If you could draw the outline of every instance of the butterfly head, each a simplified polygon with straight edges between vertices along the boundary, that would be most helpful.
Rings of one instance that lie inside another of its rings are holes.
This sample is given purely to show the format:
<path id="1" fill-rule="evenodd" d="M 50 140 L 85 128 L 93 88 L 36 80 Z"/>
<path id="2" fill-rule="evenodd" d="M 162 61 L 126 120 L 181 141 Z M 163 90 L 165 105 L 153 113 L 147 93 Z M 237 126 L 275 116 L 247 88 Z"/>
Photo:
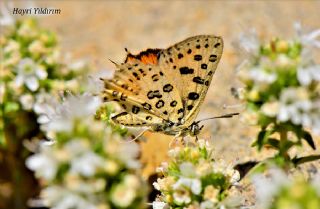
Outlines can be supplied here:
<path id="1" fill-rule="evenodd" d="M 193 122 L 188 128 L 188 131 L 190 136 L 197 136 L 200 132 L 204 126 L 202 124 L 200 127 L 199 122 L 201 121 L 195 121 L 197 122 Z"/>

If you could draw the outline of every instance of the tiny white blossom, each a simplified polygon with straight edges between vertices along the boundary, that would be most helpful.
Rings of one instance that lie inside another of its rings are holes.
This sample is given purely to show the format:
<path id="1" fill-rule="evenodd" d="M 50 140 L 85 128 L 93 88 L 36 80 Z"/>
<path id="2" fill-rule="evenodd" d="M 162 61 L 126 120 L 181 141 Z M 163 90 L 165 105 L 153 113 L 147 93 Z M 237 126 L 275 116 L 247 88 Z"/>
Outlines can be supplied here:
<path id="1" fill-rule="evenodd" d="M 105 79 L 109 79 L 112 78 L 113 74 L 113 71 L 109 70 L 102 70 L 88 76 L 87 83 L 86 82 L 87 87 L 87 91 L 93 94 L 100 94 L 102 91 L 104 87 L 104 83 L 101 79 L 101 78 Z"/>
<path id="2" fill-rule="evenodd" d="M 309 33 L 306 33 L 306 34 L 303 32 L 301 23 L 297 22 L 294 25 L 294 27 L 298 36 L 299 40 L 300 38 L 301 43 L 307 46 L 314 46 L 320 48 L 320 40 L 316 40 L 320 38 L 320 29 L 315 30 Z"/>
<path id="3" fill-rule="evenodd" d="M 58 105 L 55 109 L 55 114 L 52 114 L 49 122 L 42 127 L 47 131 L 71 131 L 73 127 L 74 123 L 76 119 L 81 119 L 85 120 L 89 117 L 94 115 L 98 107 L 100 106 L 101 102 L 100 98 L 88 94 L 78 95 L 79 96 L 72 95 L 68 95 L 65 99 L 62 104 Z"/>
<path id="4" fill-rule="evenodd" d="M 22 103 L 22 108 L 25 110 L 31 110 L 33 106 L 34 102 L 34 97 L 30 94 L 25 94 L 19 97 L 21 98 L 19 98 L 21 105 Z"/>
<path id="5" fill-rule="evenodd" d="M 21 60 L 16 68 L 17 75 L 15 81 L 15 82 L 17 86 L 21 86 L 24 84 L 32 91 L 36 91 L 39 87 L 39 80 L 43 80 L 47 77 L 47 73 L 43 67 L 35 63 L 32 59 L 29 58 L 25 58 Z"/>
<path id="6" fill-rule="evenodd" d="M 154 201 L 152 204 L 152 208 L 155 209 L 169 209 L 169 207 L 167 203 L 158 201 Z"/>
<path id="7" fill-rule="evenodd" d="M 257 83 L 267 83 L 269 84 L 274 82 L 277 78 L 277 77 L 276 73 L 268 73 L 263 70 L 263 69 L 258 68 L 254 68 L 250 70 L 249 73 L 250 78 L 256 82 Z"/>
<path id="8" fill-rule="evenodd" d="M 104 162 L 103 158 L 92 152 L 87 152 L 80 156 L 73 159 L 72 159 L 71 163 L 71 167 L 70 172 L 73 173 L 78 173 L 84 176 L 85 176 L 89 177 L 94 175 L 98 169 L 102 167 Z"/>
<path id="9" fill-rule="evenodd" d="M 270 177 L 268 178 L 262 175 L 257 175 L 253 176 L 252 181 L 256 188 L 256 192 L 257 204 L 258 205 L 262 208 L 268 208 L 272 201 L 273 196 L 278 192 L 281 187 L 286 185 L 290 183 L 287 177 L 284 172 L 278 169 L 273 169 L 271 170 L 270 171 Z"/>
<path id="10" fill-rule="evenodd" d="M 130 206 L 130 205 L 134 200 L 136 197 L 136 190 L 127 185 L 123 184 L 118 184 L 113 191 L 111 195 L 111 201 L 117 206 L 125 208 L 126 207 Z"/>
<path id="11" fill-rule="evenodd" d="M 179 168 L 181 172 L 182 175 L 186 177 L 195 177 L 196 175 L 196 171 L 194 165 L 190 162 L 184 162 L 180 164 Z"/>
<path id="12" fill-rule="evenodd" d="M 299 67 L 297 71 L 297 77 L 300 83 L 301 84 L 305 86 L 310 85 L 312 81 L 316 81 L 320 82 L 320 65 L 314 64 L 315 65 L 311 65 L 304 67 Z"/>
<path id="13" fill-rule="evenodd" d="M 54 179 L 57 171 L 59 162 L 58 161 L 54 156 L 54 154 L 52 151 L 50 146 L 46 146 L 44 144 L 41 148 L 42 151 L 29 157 L 26 161 L 26 165 L 27 167 L 35 172 L 37 176 L 42 177 L 45 179 L 50 180 Z"/>
<path id="14" fill-rule="evenodd" d="M 208 201 L 201 202 L 200 207 L 200 209 L 210 209 L 214 208 L 214 203 L 212 201 L 206 200 Z"/>
<path id="15" fill-rule="evenodd" d="M 260 44 L 259 40 L 257 36 L 256 30 L 252 28 L 252 29 L 249 30 L 249 33 L 241 33 L 239 39 L 239 45 L 241 49 L 242 49 L 248 54 L 252 55 L 257 54 L 258 50 L 259 50 Z"/>
<path id="16" fill-rule="evenodd" d="M 200 194 L 201 190 L 201 181 L 198 179 L 186 178 L 182 177 L 173 185 L 173 189 L 178 189 L 182 187 L 186 187 L 190 189 L 191 189 L 192 193 L 197 195 Z"/>

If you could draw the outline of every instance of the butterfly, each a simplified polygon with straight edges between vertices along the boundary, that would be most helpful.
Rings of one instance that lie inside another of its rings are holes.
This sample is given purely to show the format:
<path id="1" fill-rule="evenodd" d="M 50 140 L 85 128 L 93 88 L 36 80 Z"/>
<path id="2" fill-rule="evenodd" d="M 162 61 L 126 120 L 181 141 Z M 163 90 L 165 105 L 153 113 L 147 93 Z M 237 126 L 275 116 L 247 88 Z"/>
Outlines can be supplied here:
<path id="1" fill-rule="evenodd" d="M 136 127 L 147 127 L 146 131 L 161 132 L 168 135 L 173 135 L 177 137 L 183 137 L 187 135 L 194 136 L 198 135 L 203 126 L 198 125 L 200 121 L 194 121 L 204 100 L 212 79 L 222 55 L 223 49 L 223 38 L 212 35 L 199 35 L 188 38 L 166 49 L 148 49 L 136 55 L 134 55 L 127 51 L 127 56 L 123 64 L 114 63 L 117 69 L 112 79 L 101 79 L 104 83 L 104 87 L 102 95 L 104 101 L 115 101 L 122 107 L 123 111 L 117 114 L 110 119 L 114 122 L 125 126 Z M 227 117 L 231 117 L 236 114 L 234 113 L 213 118 Z"/>

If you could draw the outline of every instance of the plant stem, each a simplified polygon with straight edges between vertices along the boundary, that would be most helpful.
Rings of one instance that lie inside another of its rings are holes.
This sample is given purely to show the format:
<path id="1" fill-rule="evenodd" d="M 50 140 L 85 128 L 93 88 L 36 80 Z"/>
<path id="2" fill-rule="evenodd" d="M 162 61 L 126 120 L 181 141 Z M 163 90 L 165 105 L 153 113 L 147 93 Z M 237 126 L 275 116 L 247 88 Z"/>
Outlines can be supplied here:
<path id="1" fill-rule="evenodd" d="M 288 153 L 287 144 L 287 134 L 288 134 L 287 130 L 283 130 L 283 128 L 280 132 L 280 155 L 287 161 L 289 160 L 290 162 L 290 157 Z"/>

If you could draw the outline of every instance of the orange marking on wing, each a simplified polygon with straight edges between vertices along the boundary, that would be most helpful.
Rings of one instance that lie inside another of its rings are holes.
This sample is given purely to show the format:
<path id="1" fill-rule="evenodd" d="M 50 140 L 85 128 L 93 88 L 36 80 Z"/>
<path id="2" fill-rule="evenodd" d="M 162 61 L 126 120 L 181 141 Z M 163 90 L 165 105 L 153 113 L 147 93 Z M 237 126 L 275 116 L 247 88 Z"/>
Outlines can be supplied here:
<path id="1" fill-rule="evenodd" d="M 157 55 L 153 54 L 150 53 L 150 54 L 145 55 L 141 56 L 140 60 L 145 64 L 149 64 L 156 65 L 158 62 Z"/>

